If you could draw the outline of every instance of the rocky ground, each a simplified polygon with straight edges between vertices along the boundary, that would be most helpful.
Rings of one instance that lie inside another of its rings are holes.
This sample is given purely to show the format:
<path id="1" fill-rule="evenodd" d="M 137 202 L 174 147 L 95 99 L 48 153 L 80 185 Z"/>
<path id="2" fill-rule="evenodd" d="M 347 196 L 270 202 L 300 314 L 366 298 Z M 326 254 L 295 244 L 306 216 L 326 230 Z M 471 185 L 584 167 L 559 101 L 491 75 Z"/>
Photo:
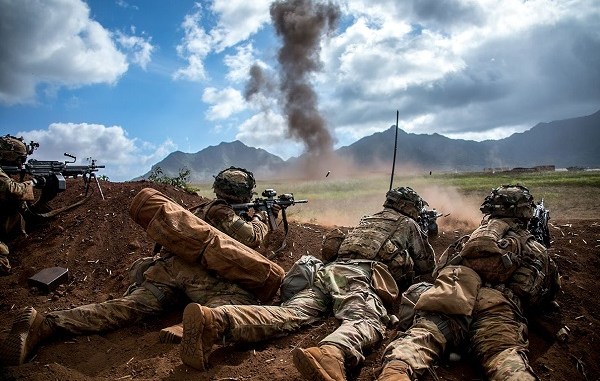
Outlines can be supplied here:
<path id="1" fill-rule="evenodd" d="M 42 312 L 64 309 L 84 304 L 104 301 L 122 295 L 129 283 L 127 268 L 134 260 L 151 253 L 153 244 L 139 226 L 132 222 L 127 213 L 130 201 L 141 189 L 148 186 L 159 189 L 186 207 L 193 206 L 198 197 L 174 188 L 148 182 L 102 183 L 104 201 L 97 189 L 89 201 L 46 222 L 28 226 L 29 237 L 16 238 L 9 242 L 13 271 L 11 275 L 0 278 L 0 337 L 6 334 L 14 318 L 23 307 L 32 306 Z M 310 347 L 336 327 L 336 319 L 331 317 L 293 335 L 250 346 L 236 346 L 217 349 L 210 358 L 211 368 L 206 372 L 200 372 L 181 364 L 178 345 L 159 343 L 158 334 L 160 329 L 180 321 L 182 310 L 176 310 L 162 317 L 113 332 L 79 337 L 60 337 L 42 345 L 30 361 L 18 367 L 0 367 L 0 380 L 231 380 L 302 380 L 291 361 L 291 351 L 295 346 Z M 560 267 L 563 287 L 558 299 L 561 311 L 530 318 L 530 361 L 542 380 L 600 380 L 600 356 L 597 350 L 600 339 L 600 308 L 597 271 L 600 267 L 600 220 L 581 220 L 575 215 L 561 215 L 559 211 L 553 211 L 551 231 L 554 238 L 550 252 Z M 318 256 L 322 236 L 333 226 L 323 226 L 291 220 L 286 249 L 274 259 L 286 270 L 305 253 Z M 427 380 L 479 380 L 484 378 L 476 365 L 465 354 L 460 361 L 444 361 Z M 69 269 L 69 280 L 53 292 L 47 293 L 28 286 L 28 279 L 42 269 L 56 266 Z M 436 251 L 441 251 L 457 237 L 469 231 L 460 221 L 452 221 L 451 216 L 440 220 L 440 236 L 430 241 Z M 368 354 L 365 364 L 348 375 L 349 380 L 374 380 L 384 346 Z M 81 180 L 69 180 L 68 189 L 53 201 L 53 206 L 67 205 L 82 196 Z M 259 250 L 267 254 L 280 245 L 283 235 L 281 231 L 272 234 L 267 245 Z M 565 325 L 570 331 L 566 341 L 558 341 L 555 334 Z M 389 343 L 395 332 L 390 329 L 384 343 Z"/>

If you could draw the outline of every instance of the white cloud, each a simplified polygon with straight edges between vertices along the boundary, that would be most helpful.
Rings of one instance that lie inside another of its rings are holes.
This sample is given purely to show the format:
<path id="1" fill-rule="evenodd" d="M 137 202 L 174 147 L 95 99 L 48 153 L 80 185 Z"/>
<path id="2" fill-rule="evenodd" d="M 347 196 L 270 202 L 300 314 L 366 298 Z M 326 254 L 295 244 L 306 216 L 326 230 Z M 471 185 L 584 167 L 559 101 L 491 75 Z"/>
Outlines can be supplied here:
<path id="1" fill-rule="evenodd" d="M 202 96 L 202 100 L 206 103 L 211 104 L 206 115 L 207 119 L 212 121 L 225 119 L 236 113 L 240 112 L 246 109 L 246 103 L 239 91 L 230 87 L 220 90 L 211 87 L 205 89 Z"/>
<path id="2" fill-rule="evenodd" d="M 194 81 L 200 81 L 207 78 L 206 70 L 203 61 L 210 52 L 212 48 L 212 39 L 205 31 L 201 23 L 202 19 L 201 10 L 201 6 L 197 4 L 198 9 L 193 13 L 186 15 L 181 25 L 184 31 L 184 36 L 181 42 L 177 47 L 177 51 L 179 56 L 187 60 L 187 66 L 176 71 L 173 76 L 174 79 L 186 79 Z"/>
<path id="3" fill-rule="evenodd" d="M 0 102 L 10 105 L 20 103 L 35 102 L 36 86 L 40 85 L 78 87 L 86 85 L 102 83 L 114 84 L 128 69 L 126 58 L 115 46 L 111 38 L 111 34 L 97 22 L 91 19 L 89 7 L 82 1 L 66 1 L 50 0 L 41 2 L 32 0 L 12 1 L 1 0 L 0 5 L 0 24 L 2 39 L 0 46 Z"/>
<path id="4" fill-rule="evenodd" d="M 395 121 L 395 111 L 400 109 L 401 127 L 413 133 L 439 133 L 451 136 L 481 139 L 502 137 L 500 131 L 508 133 L 525 130 L 538 122 L 580 115 L 596 111 L 600 102 L 600 37 L 596 30 L 600 22 L 600 3 L 593 0 L 580 0 L 561 2 L 511 0 L 500 2 L 489 0 L 460 0 L 444 2 L 429 0 L 400 2 L 383 0 L 379 2 L 354 0 L 341 2 L 345 22 L 332 39 L 322 41 L 322 59 L 325 65 L 317 80 L 321 108 L 340 140 L 347 141 L 348 136 L 360 137 L 389 128 Z"/>
<path id="5" fill-rule="evenodd" d="M 151 43 L 151 37 L 146 39 L 140 36 L 128 35 L 118 31 L 117 36 L 117 40 L 131 55 L 131 61 L 134 63 L 139 65 L 142 69 L 146 70 L 147 65 L 151 60 L 151 55 L 155 48 Z"/>
<path id="6" fill-rule="evenodd" d="M 249 78 L 249 72 L 250 68 L 254 63 L 264 67 L 267 65 L 264 62 L 256 60 L 254 56 L 254 49 L 252 44 L 249 43 L 238 47 L 237 46 L 235 55 L 226 55 L 223 61 L 229 70 L 226 76 L 226 79 L 235 83 L 245 83 Z"/>
<path id="7" fill-rule="evenodd" d="M 298 142 L 290 141 L 287 136 L 287 129 L 286 120 L 279 114 L 267 111 L 262 111 L 245 120 L 240 126 L 236 138 L 237 139 L 252 147 L 262 148 L 273 154 L 277 155 L 285 160 L 302 152 L 304 145 Z"/>
<path id="8" fill-rule="evenodd" d="M 245 40 L 258 31 L 262 26 L 270 20 L 269 8 L 272 0 L 255 0 L 251 1 L 243 0 L 214 0 L 211 9 L 218 15 L 218 24 L 210 33 L 215 43 L 215 49 L 218 53 L 226 48 L 234 46 L 240 42 Z"/>
<path id="9" fill-rule="evenodd" d="M 38 142 L 40 146 L 30 157 L 39 160 L 54 160 L 59 161 L 70 160 L 62 155 L 66 152 L 77 157 L 76 165 L 84 165 L 89 164 L 85 158 L 92 158 L 96 160 L 98 165 L 105 165 L 106 168 L 99 170 L 98 175 L 107 175 L 111 181 L 125 181 L 140 176 L 149 171 L 152 165 L 161 160 L 177 148 L 172 141 L 167 140 L 158 146 L 136 139 L 129 138 L 126 131 L 121 126 L 107 126 L 96 124 L 53 123 L 45 130 L 36 130 L 19 132 L 16 136 L 23 136 L 25 140 Z"/>

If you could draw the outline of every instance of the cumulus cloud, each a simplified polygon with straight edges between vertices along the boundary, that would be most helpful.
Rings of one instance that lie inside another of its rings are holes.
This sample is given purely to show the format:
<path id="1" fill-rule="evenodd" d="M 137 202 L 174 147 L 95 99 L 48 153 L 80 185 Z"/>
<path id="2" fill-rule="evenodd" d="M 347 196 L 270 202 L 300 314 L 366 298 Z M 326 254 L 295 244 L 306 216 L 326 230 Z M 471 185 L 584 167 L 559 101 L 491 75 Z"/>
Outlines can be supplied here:
<path id="1" fill-rule="evenodd" d="M 155 48 L 151 43 L 151 37 L 146 38 L 133 35 L 128 35 L 122 32 L 117 32 L 117 40 L 122 47 L 130 53 L 131 57 L 131 62 L 135 63 L 145 70 L 148 64 L 151 60 L 151 55 Z"/>
<path id="2" fill-rule="evenodd" d="M 212 39 L 205 31 L 201 23 L 202 19 L 202 9 L 200 4 L 197 4 L 194 12 L 185 16 L 184 20 L 181 25 L 184 31 L 184 36 L 181 42 L 176 48 L 179 56 L 187 61 L 187 66 L 179 69 L 173 74 L 173 79 L 185 79 L 195 81 L 200 81 L 207 78 L 207 73 L 204 64 L 204 60 L 211 51 L 212 47 Z"/>
<path id="3" fill-rule="evenodd" d="M 526 1 L 458 0 L 440 2 L 433 0 L 399 2 L 390 0 L 376 2 L 354 0 L 341 2 L 346 22 L 331 40 L 323 44 L 321 56 L 326 68 L 318 78 L 321 106 L 336 131 L 340 145 L 349 144 L 356 139 L 388 128 L 395 123 L 395 111 L 400 110 L 400 127 L 415 133 L 438 133 L 457 138 L 501 138 L 530 127 L 538 122 L 583 115 L 597 110 L 600 102 L 600 36 L 596 31 L 600 21 L 600 3 L 590 0 L 579 0 L 571 2 Z"/>
<path id="4" fill-rule="evenodd" d="M 246 108 L 244 99 L 239 91 L 230 87 L 220 90 L 211 87 L 205 89 L 202 96 L 202 100 L 206 103 L 211 104 L 207 112 L 206 116 L 208 120 L 220 120 L 228 118 L 232 115 L 242 111 Z"/>
<path id="5" fill-rule="evenodd" d="M 302 143 L 290 141 L 287 137 L 287 122 L 285 118 L 279 114 L 268 111 L 262 111 L 253 115 L 242 123 L 239 127 L 239 132 L 235 135 L 237 139 L 252 147 L 262 148 L 284 159 L 287 159 L 301 151 L 303 147 Z"/>
<path id="6" fill-rule="evenodd" d="M 0 5 L 0 33 L 2 40 L 0 47 L 0 102 L 9 105 L 23 103 L 34 102 L 36 97 L 36 87 L 42 84 L 52 87 L 78 87 L 86 85 L 102 83 L 114 84 L 129 68 L 125 55 L 116 48 L 110 33 L 97 22 L 91 19 L 89 7 L 82 1 L 66 1 L 50 0 L 42 2 L 32 0 L 12 1 L 1 0 Z"/>
<path id="7" fill-rule="evenodd" d="M 256 0 L 252 1 L 242 0 L 214 0 L 211 10 L 218 15 L 218 23 L 215 28 L 211 31 L 211 35 L 215 43 L 215 49 L 218 53 L 226 48 L 234 46 L 240 42 L 245 40 L 259 30 L 263 25 L 269 21 L 269 7 L 272 1 L 270 0 Z"/>
<path id="8" fill-rule="evenodd" d="M 63 156 L 64 152 L 77 156 L 77 165 L 90 164 L 86 161 L 90 158 L 97 160 L 97 165 L 106 165 L 105 169 L 100 170 L 99 174 L 107 175 L 111 181 L 125 181 L 140 176 L 149 171 L 152 165 L 161 160 L 177 148 L 172 141 L 167 140 L 158 146 L 136 139 L 129 138 L 125 130 L 119 126 L 106 126 L 98 124 L 77 123 L 53 123 L 45 130 L 35 130 L 18 132 L 16 136 L 23 136 L 25 140 L 38 142 L 40 146 L 33 154 L 31 158 L 39 160 L 55 160 L 60 161 L 71 160 Z"/>

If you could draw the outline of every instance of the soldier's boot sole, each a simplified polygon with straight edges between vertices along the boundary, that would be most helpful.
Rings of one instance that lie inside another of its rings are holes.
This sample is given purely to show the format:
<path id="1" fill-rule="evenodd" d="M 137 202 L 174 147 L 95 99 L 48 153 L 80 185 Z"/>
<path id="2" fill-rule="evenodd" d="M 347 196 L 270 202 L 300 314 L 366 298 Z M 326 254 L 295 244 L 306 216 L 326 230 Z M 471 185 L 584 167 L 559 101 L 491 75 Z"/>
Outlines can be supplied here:
<path id="1" fill-rule="evenodd" d="M 167 344 L 177 344 L 181 343 L 183 334 L 183 323 L 181 323 L 162 329 L 159 333 L 159 342 Z"/>
<path id="2" fill-rule="evenodd" d="M 208 308 L 195 303 L 191 303 L 186 306 L 183 315 L 183 334 L 181 344 L 181 358 L 183 363 L 196 369 L 202 371 L 206 370 L 208 354 L 212 346 L 213 340 L 206 340 L 205 336 L 211 332 L 206 332 L 208 327 L 213 325 L 212 315 Z"/>
<path id="3" fill-rule="evenodd" d="M 345 380 L 344 376 L 336 378 L 332 378 L 325 370 L 318 359 L 305 349 L 299 348 L 295 348 L 292 353 L 293 355 L 293 362 L 296 368 L 305 379 L 317 381 L 336 381 Z"/>
<path id="4" fill-rule="evenodd" d="M 15 320 L 9 333 L 6 337 L 0 349 L 0 361 L 6 365 L 19 365 L 24 363 L 30 351 L 37 346 L 40 340 L 39 335 L 35 331 L 40 329 L 44 319 L 43 315 L 39 314 L 33 307 L 27 307 Z"/>

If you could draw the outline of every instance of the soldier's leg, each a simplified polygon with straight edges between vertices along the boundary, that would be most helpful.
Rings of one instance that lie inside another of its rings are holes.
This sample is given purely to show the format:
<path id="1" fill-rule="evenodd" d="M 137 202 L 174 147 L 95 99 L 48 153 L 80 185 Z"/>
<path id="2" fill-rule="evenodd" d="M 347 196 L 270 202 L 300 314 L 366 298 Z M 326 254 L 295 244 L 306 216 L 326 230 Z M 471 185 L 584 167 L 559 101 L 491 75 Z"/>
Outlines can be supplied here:
<path id="1" fill-rule="evenodd" d="M 77 335 L 112 330 L 134 323 L 145 317 L 157 314 L 165 309 L 165 304 L 160 302 L 153 293 L 143 287 L 139 287 L 130 294 L 122 298 L 111 300 L 103 303 L 91 304 L 67 310 L 51 312 L 45 316 L 31 307 L 27 307 L 14 321 L 11 330 L 1 345 L 0 356 L 4 363 L 14 365 L 22 364 L 36 348 L 40 343 L 58 333 L 68 333 Z M 165 288 L 164 293 L 169 294 L 172 290 Z"/>
<path id="2" fill-rule="evenodd" d="M 310 379 L 321 380 L 345 380 L 345 368 L 347 363 L 352 368 L 364 360 L 363 351 L 372 347 L 382 339 L 385 329 L 382 322 L 387 313 L 381 300 L 370 286 L 370 265 L 335 263 L 326 267 L 319 275 L 318 283 L 323 281 L 332 298 L 334 315 L 341 320 L 341 325 L 332 333 L 319 342 L 319 347 L 297 348 L 293 351 L 294 364 L 301 374 Z"/>
<path id="3" fill-rule="evenodd" d="M 528 345 L 526 320 L 521 314 L 518 307 L 499 291 L 488 288 L 481 288 L 476 301 L 474 316 L 470 332 L 472 349 L 480 361 L 487 376 L 490 381 L 522 380 L 527 381 L 538 380 L 527 360 Z"/>
<path id="4" fill-rule="evenodd" d="M 214 276 L 199 264 L 193 265 L 179 266 L 177 262 L 175 265 L 180 276 L 184 281 L 183 289 L 188 298 L 193 302 L 208 307 L 217 307 L 223 305 L 244 305 L 257 304 L 258 302 L 253 295 L 236 284 Z M 161 343 L 168 343 L 177 344 L 181 342 L 183 334 L 183 322 L 163 329 L 159 333 L 159 339 Z"/>
<path id="5" fill-rule="evenodd" d="M 415 376 L 421 376 L 429 369 L 433 369 L 433 367 L 440 358 L 446 347 L 447 342 L 446 338 L 438 326 L 442 321 L 435 323 L 432 314 L 422 314 L 425 316 L 417 316 L 413 325 L 405 332 L 399 333 L 397 338 L 387 346 L 384 355 L 382 372 L 377 381 L 408 380 Z"/>
<path id="6" fill-rule="evenodd" d="M 185 307 L 183 323 L 184 329 L 181 352 L 183 362 L 197 369 L 202 370 L 206 369 L 207 360 L 214 344 L 219 341 L 234 342 L 256 342 L 294 332 L 302 327 L 319 319 L 328 307 L 328 301 L 326 296 L 316 289 L 306 289 L 297 294 L 280 306 L 228 305 L 212 308 L 193 303 Z"/>

